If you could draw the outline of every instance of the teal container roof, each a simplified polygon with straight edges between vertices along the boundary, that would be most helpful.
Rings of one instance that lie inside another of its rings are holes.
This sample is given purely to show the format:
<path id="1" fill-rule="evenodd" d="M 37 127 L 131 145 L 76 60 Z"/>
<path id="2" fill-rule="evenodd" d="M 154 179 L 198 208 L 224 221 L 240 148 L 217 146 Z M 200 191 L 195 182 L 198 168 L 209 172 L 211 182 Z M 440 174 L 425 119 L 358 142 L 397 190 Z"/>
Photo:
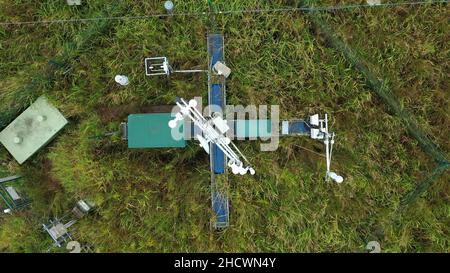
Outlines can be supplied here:
<path id="1" fill-rule="evenodd" d="M 173 118 L 171 113 L 153 113 L 149 114 L 133 114 L 128 116 L 128 148 L 184 148 L 186 145 L 183 128 L 183 123 L 181 123 L 174 129 L 174 134 L 172 134 L 172 129 L 168 126 L 168 122 Z"/>
<path id="2" fill-rule="evenodd" d="M 260 119 L 262 120 L 236 120 L 235 123 L 236 125 L 235 134 L 237 138 L 258 138 L 258 137 L 262 138 L 271 137 L 272 133 L 272 124 L 271 120 L 266 120 Z"/>

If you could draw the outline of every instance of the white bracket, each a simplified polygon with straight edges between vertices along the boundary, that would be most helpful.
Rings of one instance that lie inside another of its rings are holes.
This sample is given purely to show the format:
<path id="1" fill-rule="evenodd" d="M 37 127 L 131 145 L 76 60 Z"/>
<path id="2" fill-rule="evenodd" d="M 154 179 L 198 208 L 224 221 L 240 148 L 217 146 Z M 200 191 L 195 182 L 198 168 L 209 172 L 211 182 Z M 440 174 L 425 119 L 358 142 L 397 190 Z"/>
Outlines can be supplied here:
<path id="1" fill-rule="evenodd" d="M 146 75 L 149 76 L 155 76 L 164 75 L 168 76 L 172 74 L 173 73 L 191 73 L 208 72 L 205 70 L 196 69 L 186 70 L 175 70 L 170 66 L 169 61 L 167 57 L 153 57 L 151 58 L 145 58 L 145 65 Z"/>
<path id="2" fill-rule="evenodd" d="M 219 61 L 214 64 L 213 69 L 218 75 L 222 75 L 226 78 L 228 78 L 231 73 L 231 69 L 224 64 Z"/>
<path id="3" fill-rule="evenodd" d="M 188 104 L 184 99 L 180 99 L 180 102 L 175 102 L 181 111 L 176 114 L 174 119 L 169 121 L 168 125 L 171 129 L 176 128 L 178 122 L 184 120 L 184 117 L 189 117 L 202 132 L 202 136 L 197 133 L 196 137 L 200 144 L 207 153 L 209 153 L 210 144 L 215 144 L 224 153 L 228 160 L 228 165 L 234 174 L 239 174 L 244 175 L 249 172 L 251 175 L 255 175 L 255 171 L 250 165 L 247 159 L 225 134 L 230 129 L 225 120 L 223 120 L 221 116 L 207 117 L 203 117 L 201 113 L 196 109 L 197 101 L 191 99 Z M 248 165 L 245 167 L 241 157 Z"/>
<path id="4" fill-rule="evenodd" d="M 154 57 L 150 58 L 145 58 L 145 65 L 146 75 L 149 76 L 167 75 L 167 76 L 171 74 L 171 68 L 167 57 Z"/>

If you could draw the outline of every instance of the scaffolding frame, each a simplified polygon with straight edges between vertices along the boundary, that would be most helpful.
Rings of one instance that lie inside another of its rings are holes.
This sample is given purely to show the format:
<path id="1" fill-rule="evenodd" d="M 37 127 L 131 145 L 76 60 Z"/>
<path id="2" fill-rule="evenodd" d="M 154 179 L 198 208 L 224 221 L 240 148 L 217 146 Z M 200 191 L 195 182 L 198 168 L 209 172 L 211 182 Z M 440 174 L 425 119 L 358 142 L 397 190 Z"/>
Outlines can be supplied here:
<path id="1" fill-rule="evenodd" d="M 6 204 L 6 208 L 2 210 L 5 213 L 10 213 L 14 211 L 20 211 L 26 209 L 30 205 L 31 201 L 25 194 L 19 191 L 14 187 L 11 184 L 19 181 L 22 177 L 19 175 L 15 175 L 0 179 L 0 199 Z"/>

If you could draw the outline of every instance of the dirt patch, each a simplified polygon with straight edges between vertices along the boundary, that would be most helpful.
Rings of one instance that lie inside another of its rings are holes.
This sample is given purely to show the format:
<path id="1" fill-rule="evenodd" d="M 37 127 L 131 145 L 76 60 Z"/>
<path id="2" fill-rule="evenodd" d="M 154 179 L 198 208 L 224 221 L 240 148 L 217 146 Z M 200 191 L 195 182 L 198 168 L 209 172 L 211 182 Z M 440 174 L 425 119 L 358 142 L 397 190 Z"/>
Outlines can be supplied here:
<path id="1" fill-rule="evenodd" d="M 42 176 L 40 180 L 42 184 L 43 188 L 44 188 L 49 192 L 59 192 L 64 190 L 59 180 L 55 179 L 51 174 L 52 167 L 53 169 L 52 163 L 50 160 L 46 159 L 43 163 L 43 171 Z"/>

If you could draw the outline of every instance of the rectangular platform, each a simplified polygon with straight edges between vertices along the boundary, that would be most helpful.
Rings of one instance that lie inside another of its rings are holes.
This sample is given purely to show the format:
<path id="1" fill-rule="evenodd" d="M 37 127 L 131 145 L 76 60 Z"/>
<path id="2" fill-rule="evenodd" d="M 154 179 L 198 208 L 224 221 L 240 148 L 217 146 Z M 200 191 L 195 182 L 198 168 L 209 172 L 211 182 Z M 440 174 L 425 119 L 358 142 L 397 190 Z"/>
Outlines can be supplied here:
<path id="1" fill-rule="evenodd" d="M 214 192 L 212 199 L 213 209 L 216 215 L 215 229 L 216 228 L 224 228 L 228 226 L 229 220 L 229 209 L 228 198 L 224 195 L 218 192 Z"/>
<path id="2" fill-rule="evenodd" d="M 183 129 L 184 125 L 181 123 L 174 129 L 177 133 L 172 136 L 172 129 L 168 126 L 168 122 L 173 118 L 171 113 L 152 113 L 150 114 L 133 114 L 128 116 L 127 130 L 128 146 L 130 148 L 184 148 L 186 145 Z"/>
<path id="3" fill-rule="evenodd" d="M 286 137 L 293 136 L 309 136 L 311 133 L 310 125 L 304 120 L 297 120 L 281 121 L 281 132 L 273 132 L 272 127 L 272 120 L 264 119 L 259 120 L 228 120 L 227 123 L 231 130 L 226 135 L 234 140 L 261 140 L 261 138 L 270 138 L 272 135 L 277 136 L 282 136 Z M 201 135 L 202 133 L 200 129 L 191 121 L 185 120 L 184 125 L 188 130 L 180 129 L 183 133 L 185 140 L 194 140 L 197 134 Z"/>
<path id="4" fill-rule="evenodd" d="M 224 36 L 220 33 L 216 33 L 214 34 L 208 34 L 207 39 L 209 63 L 208 86 L 208 103 L 211 109 L 211 113 L 219 111 L 223 114 L 226 103 L 226 96 L 225 77 L 216 75 L 213 71 L 213 66 L 219 61 L 224 63 Z M 216 216 L 216 220 L 214 224 L 216 229 L 220 229 L 228 227 L 229 223 L 229 203 L 228 196 L 217 189 L 216 179 L 222 178 L 226 177 L 226 158 L 223 152 L 214 144 L 210 148 L 211 180 L 211 187 L 212 207 Z"/>
<path id="5" fill-rule="evenodd" d="M 218 145 L 213 144 L 212 150 L 213 162 L 213 169 L 215 174 L 221 174 L 225 172 L 225 156 L 223 152 L 216 146 Z M 222 109 L 223 101 L 224 101 L 223 96 L 224 96 L 221 84 L 212 84 L 210 92 L 210 102 L 211 100 L 210 108 L 211 106 L 214 112 L 216 107 L 221 110 Z"/>
<path id="6" fill-rule="evenodd" d="M 56 135 L 68 122 L 64 116 L 52 105 L 48 101 L 45 97 L 40 97 L 0 133 L 0 141 L 16 160 L 19 164 L 23 163 L 39 150 L 50 142 Z"/>
<path id="7" fill-rule="evenodd" d="M 225 87 L 224 80 L 216 82 L 217 81 L 212 80 L 210 75 L 209 86 L 209 90 L 208 99 L 210 108 L 214 112 L 219 112 L 223 113 L 224 108 L 225 104 Z M 208 55 L 210 59 L 209 62 L 209 69 L 212 70 L 215 63 L 219 61 L 224 63 L 224 39 L 223 34 L 208 34 Z M 215 174 L 221 174 L 225 173 L 226 159 L 224 154 L 214 143 L 211 148 L 211 154 L 210 152 L 212 168 Z"/>
<path id="8" fill-rule="evenodd" d="M 238 139 L 251 138 L 270 138 L 272 134 L 272 120 L 237 120 L 233 123 L 235 123 L 235 135 Z"/>
<path id="9" fill-rule="evenodd" d="M 310 126 L 306 121 L 302 120 L 291 120 L 289 121 L 283 121 L 282 124 L 282 135 L 287 136 L 311 135 L 311 130 Z"/>
<path id="10" fill-rule="evenodd" d="M 24 193 L 19 191 L 22 182 L 20 176 L 9 176 L 11 177 L 1 178 L 0 181 L 0 209 L 3 210 L 7 208 L 11 210 L 19 211 L 27 208 L 31 202 L 31 200 Z M 16 187 L 19 186 L 19 188 Z"/>
<path id="11" fill-rule="evenodd" d="M 224 61 L 224 38 L 223 34 L 219 33 L 215 33 L 217 34 L 208 34 L 208 55 L 210 59 L 209 62 L 209 69 L 212 70 L 215 63 L 219 61 L 222 62 Z"/>

